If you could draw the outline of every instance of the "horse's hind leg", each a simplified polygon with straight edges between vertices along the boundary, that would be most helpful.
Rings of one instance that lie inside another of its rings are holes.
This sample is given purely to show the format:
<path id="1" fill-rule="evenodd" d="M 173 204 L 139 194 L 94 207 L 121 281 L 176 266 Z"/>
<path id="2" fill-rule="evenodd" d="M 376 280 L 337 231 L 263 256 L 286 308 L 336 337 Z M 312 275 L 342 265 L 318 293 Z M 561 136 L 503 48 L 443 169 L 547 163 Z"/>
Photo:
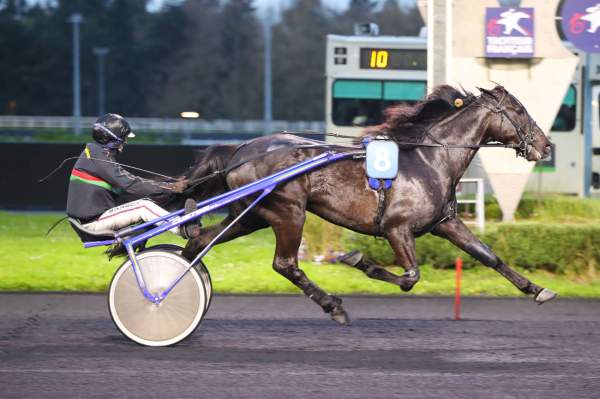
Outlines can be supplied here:
<path id="1" fill-rule="evenodd" d="M 406 272 L 401 275 L 394 274 L 383 267 L 365 259 L 363 255 L 358 251 L 354 251 L 339 259 L 343 262 L 364 272 L 368 277 L 398 285 L 404 291 L 409 291 L 416 283 L 419 279 L 420 274 L 416 262 L 414 242 L 414 238 L 410 232 L 405 232 L 394 229 L 387 234 L 389 242 L 395 252 L 396 264 L 405 268 Z"/>
<path id="2" fill-rule="evenodd" d="M 526 294 L 533 294 L 535 301 L 539 304 L 543 303 L 554 298 L 556 294 L 550 290 L 538 286 L 506 265 L 490 248 L 478 239 L 473 234 L 464 224 L 461 220 L 455 218 L 442 223 L 433 230 L 432 234 L 442 237 L 447 239 L 455 245 L 472 256 L 483 264 L 494 269 L 507 279 L 521 291 Z"/>

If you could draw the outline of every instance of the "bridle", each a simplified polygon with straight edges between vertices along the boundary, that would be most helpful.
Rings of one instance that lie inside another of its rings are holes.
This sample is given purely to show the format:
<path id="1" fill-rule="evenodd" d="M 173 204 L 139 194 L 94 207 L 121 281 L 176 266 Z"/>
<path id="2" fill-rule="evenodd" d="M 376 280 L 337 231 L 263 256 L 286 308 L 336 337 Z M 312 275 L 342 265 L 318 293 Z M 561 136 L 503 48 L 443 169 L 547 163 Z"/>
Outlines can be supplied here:
<path id="1" fill-rule="evenodd" d="M 507 90 L 501 86 L 503 92 L 502 97 L 498 100 L 492 92 L 486 89 L 478 88 L 483 94 L 491 97 L 498 102 L 491 106 L 485 103 L 478 104 L 478 106 L 486 108 L 492 112 L 500 115 L 500 129 L 502 129 L 502 124 L 505 117 L 512 125 L 520 142 L 513 146 L 518 156 L 526 158 L 533 147 L 534 138 L 533 135 L 533 130 L 536 125 L 536 123 L 530 115 L 525 110 L 525 108 L 521 102 L 513 96 L 509 94 Z M 527 115 L 528 119 L 526 130 L 509 115 L 503 102 L 509 95 L 524 111 Z"/>

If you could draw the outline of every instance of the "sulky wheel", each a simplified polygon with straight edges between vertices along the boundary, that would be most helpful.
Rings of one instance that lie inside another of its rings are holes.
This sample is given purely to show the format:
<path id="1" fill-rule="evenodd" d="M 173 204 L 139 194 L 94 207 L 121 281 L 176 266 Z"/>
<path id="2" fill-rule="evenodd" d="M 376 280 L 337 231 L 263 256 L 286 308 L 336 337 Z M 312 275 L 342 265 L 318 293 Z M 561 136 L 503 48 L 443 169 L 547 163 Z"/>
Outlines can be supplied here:
<path id="1" fill-rule="evenodd" d="M 203 281 L 207 295 L 207 298 L 205 310 L 205 315 L 208 310 L 212 301 L 212 281 L 209 273 L 204 263 L 201 260 L 200 263 L 194 267 L 198 272 Z M 174 253 L 178 255 L 182 255 L 183 249 L 182 247 L 175 244 L 159 244 L 148 248 L 144 251 L 155 250 L 159 250 L 168 251 Z"/>
<path id="2" fill-rule="evenodd" d="M 206 267 L 203 262 L 199 262 L 201 263 L 195 267 L 199 274 L 204 284 L 205 289 L 207 297 L 206 305 L 204 313 L 206 314 L 212 302 L 212 281 L 209 273 Z"/>
<path id="3" fill-rule="evenodd" d="M 137 343 L 148 346 L 166 346 L 176 344 L 190 335 L 201 322 L 207 303 L 207 294 L 203 280 L 196 268 L 191 268 L 188 272 L 161 303 L 155 304 L 144 297 L 138 286 L 129 258 L 116 271 L 109 288 L 109 309 L 111 316 L 117 327 L 125 336 Z M 186 259 L 172 252 L 160 250 L 146 250 L 136 256 L 148 291 L 152 294 L 158 294 L 172 284 L 175 280 L 189 265 Z"/>

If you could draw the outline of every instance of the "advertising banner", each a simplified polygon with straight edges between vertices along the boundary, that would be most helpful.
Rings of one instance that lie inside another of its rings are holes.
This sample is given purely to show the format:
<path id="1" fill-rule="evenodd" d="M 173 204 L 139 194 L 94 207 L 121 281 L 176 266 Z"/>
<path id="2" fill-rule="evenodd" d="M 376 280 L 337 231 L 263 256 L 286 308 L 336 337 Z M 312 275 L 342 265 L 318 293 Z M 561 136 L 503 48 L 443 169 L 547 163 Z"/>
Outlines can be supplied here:
<path id="1" fill-rule="evenodd" d="M 489 58 L 532 58 L 534 55 L 534 8 L 526 8 L 487 7 L 485 19 L 485 55 Z"/>
<path id="2" fill-rule="evenodd" d="M 581 50 L 592 53 L 600 53 L 600 0 L 566 0 L 563 5 L 561 11 L 561 24 L 564 35 L 571 43 Z"/>

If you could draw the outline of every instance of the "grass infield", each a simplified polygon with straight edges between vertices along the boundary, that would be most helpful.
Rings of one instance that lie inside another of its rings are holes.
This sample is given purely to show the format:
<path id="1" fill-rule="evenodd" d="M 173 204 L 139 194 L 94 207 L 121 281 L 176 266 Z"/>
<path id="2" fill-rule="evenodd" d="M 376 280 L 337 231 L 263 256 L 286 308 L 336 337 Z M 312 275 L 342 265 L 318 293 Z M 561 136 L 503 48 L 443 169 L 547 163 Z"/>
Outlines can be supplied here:
<path id="1" fill-rule="evenodd" d="M 17 214 L 0 212 L 0 291 L 52 291 L 101 292 L 105 291 L 115 270 L 122 262 L 123 258 L 115 258 L 109 262 L 102 248 L 84 249 L 66 221 L 46 237 L 45 233 L 52 223 L 62 216 L 57 214 Z M 216 293 L 299 293 L 298 289 L 271 269 L 274 246 L 274 236 L 269 228 L 216 247 L 204 258 L 211 275 Z M 301 262 L 301 267 L 309 277 L 328 292 L 343 294 L 402 294 L 399 287 L 370 279 L 361 272 L 343 265 Z M 540 271 L 531 273 L 521 270 L 523 274 L 538 284 L 556 290 L 562 297 L 600 297 L 600 278 L 582 278 L 570 276 L 559 276 Z M 494 271 L 484 267 L 477 267 L 463 271 L 462 291 L 464 295 L 521 296 L 520 292 Z M 431 265 L 422 265 L 422 279 L 408 295 L 451 295 L 454 291 L 454 270 L 434 269 Z M 184 244 L 183 240 L 169 233 L 151 240 L 150 244 L 167 243 Z"/>

